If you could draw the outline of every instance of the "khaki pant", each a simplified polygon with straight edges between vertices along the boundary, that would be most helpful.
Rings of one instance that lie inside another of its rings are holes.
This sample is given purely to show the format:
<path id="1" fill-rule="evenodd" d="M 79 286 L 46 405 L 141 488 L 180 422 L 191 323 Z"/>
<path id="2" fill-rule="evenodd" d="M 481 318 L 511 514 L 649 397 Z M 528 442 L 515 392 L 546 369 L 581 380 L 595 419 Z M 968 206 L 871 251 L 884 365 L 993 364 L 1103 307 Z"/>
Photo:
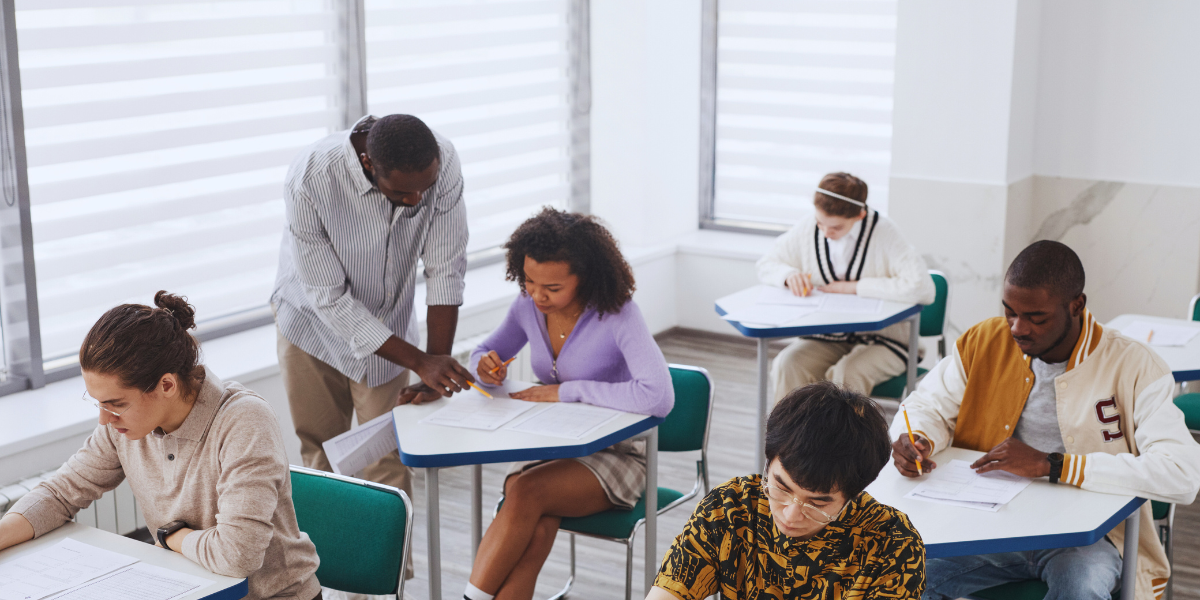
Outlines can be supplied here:
<path id="1" fill-rule="evenodd" d="M 827 380 L 849 389 L 869 396 L 874 386 L 904 372 L 907 367 L 907 363 L 886 347 L 879 344 L 873 345 L 798 339 L 783 350 L 774 360 L 771 367 L 771 379 L 774 391 L 774 401 L 777 402 L 795 388 L 819 381 Z"/>
<path id="2" fill-rule="evenodd" d="M 324 442 L 351 429 L 351 410 L 357 415 L 358 423 L 363 424 L 389 411 L 396 406 L 396 400 L 410 378 L 407 370 L 388 383 L 372 388 L 361 382 L 353 381 L 328 364 L 308 354 L 287 340 L 277 329 L 277 354 L 295 431 L 301 442 L 301 454 L 305 467 L 331 472 L 332 468 L 322 446 Z M 393 452 L 363 470 L 361 478 L 402 489 L 412 499 L 412 470 L 401 462 L 397 452 Z M 406 578 L 413 578 L 413 567 L 410 554 Z"/>

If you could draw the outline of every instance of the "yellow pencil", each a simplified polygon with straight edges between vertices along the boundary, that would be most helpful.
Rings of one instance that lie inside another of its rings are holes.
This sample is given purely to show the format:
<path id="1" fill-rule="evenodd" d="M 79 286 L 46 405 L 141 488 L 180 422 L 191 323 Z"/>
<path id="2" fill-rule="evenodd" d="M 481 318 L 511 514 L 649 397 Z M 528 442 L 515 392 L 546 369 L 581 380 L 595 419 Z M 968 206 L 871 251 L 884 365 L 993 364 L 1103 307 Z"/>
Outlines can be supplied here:
<path id="1" fill-rule="evenodd" d="M 806 273 L 804 274 L 806 281 L 806 286 L 804 289 L 804 296 L 806 297 L 810 294 L 811 288 L 811 273 Z"/>
<path id="2" fill-rule="evenodd" d="M 1154 330 L 1151 329 L 1146 339 L 1146 343 L 1150 343 L 1152 338 L 1154 334 Z"/>
<path id="3" fill-rule="evenodd" d="M 516 356 L 515 356 L 503 362 L 501 366 L 495 367 L 488 372 L 493 374 L 497 372 L 502 366 L 507 366 L 516 360 Z"/>
<path id="4" fill-rule="evenodd" d="M 494 397 L 471 381 L 466 382 L 473 388 L 488 398 L 491 399 Z"/>
<path id="5" fill-rule="evenodd" d="M 915 439 L 912 432 L 906 408 L 903 409 L 909 439 L 915 450 L 916 448 Z M 919 475 L 923 475 L 922 465 L 919 457 L 920 453 L 918 448 L 918 457 L 916 461 Z"/>

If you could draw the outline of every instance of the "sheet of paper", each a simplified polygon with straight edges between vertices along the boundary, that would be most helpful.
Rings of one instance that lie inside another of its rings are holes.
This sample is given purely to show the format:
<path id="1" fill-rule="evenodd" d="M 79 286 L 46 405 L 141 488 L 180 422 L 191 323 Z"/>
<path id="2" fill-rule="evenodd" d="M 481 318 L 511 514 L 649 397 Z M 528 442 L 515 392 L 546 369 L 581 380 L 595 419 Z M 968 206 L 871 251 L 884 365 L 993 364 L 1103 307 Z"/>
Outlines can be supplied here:
<path id="1" fill-rule="evenodd" d="M 323 447 L 335 473 L 352 476 L 391 452 L 398 449 L 394 430 L 392 413 L 390 411 L 368 422 L 350 430 L 323 443 Z"/>
<path id="2" fill-rule="evenodd" d="M 759 325 L 768 327 L 785 325 L 801 318 L 817 310 L 816 306 L 793 306 L 778 304 L 756 304 L 732 311 L 722 317 L 723 319 L 740 323 L 748 326 Z"/>
<path id="3" fill-rule="evenodd" d="M 172 600 L 213 584 L 210 580 L 142 563 L 138 563 L 69 590 L 48 600 Z"/>
<path id="4" fill-rule="evenodd" d="M 96 547 L 70 539 L 64 539 L 54 546 L 22 557 L 0 565 L 0 600 L 40 600 L 51 595 L 90 581 L 136 562 L 135 558 Z"/>
<path id="5" fill-rule="evenodd" d="M 1179 347 L 1186 346 L 1200 331 L 1200 327 L 1191 327 L 1137 320 L 1124 327 L 1120 333 L 1139 341 L 1145 342 L 1152 346 L 1160 346 L 1167 347 L 1174 346 Z"/>
<path id="6" fill-rule="evenodd" d="M 882 300 L 866 298 L 851 294 L 839 294 L 831 293 L 822 295 L 820 310 L 825 312 L 844 313 L 868 313 L 872 314 L 880 312 L 882 305 Z"/>
<path id="7" fill-rule="evenodd" d="M 792 306 L 819 307 L 823 293 L 815 290 L 808 295 L 803 297 L 794 295 L 789 290 L 772 286 L 762 286 L 755 304 L 774 304 Z"/>
<path id="8" fill-rule="evenodd" d="M 995 511 L 1012 500 L 1030 484 L 1030 479 L 1001 471 L 995 471 L 984 474 L 978 474 L 970 466 L 970 462 L 959 460 L 953 460 L 948 464 L 944 464 L 930 474 L 927 479 L 913 489 L 904 497 L 950 504 L 983 510 Z"/>
<path id="9" fill-rule="evenodd" d="M 446 406 L 422 419 L 420 423 L 494 431 L 527 411 L 535 407 L 537 403 L 513 399 L 509 397 L 511 393 L 532 387 L 533 383 L 516 381 L 505 381 L 503 386 L 483 386 L 494 397 L 489 399 L 474 389 L 451 397 Z"/>
<path id="10" fill-rule="evenodd" d="M 556 403 L 524 420 L 509 425 L 504 429 L 568 439 L 579 439 L 624 413 L 607 408 L 578 403 Z"/>

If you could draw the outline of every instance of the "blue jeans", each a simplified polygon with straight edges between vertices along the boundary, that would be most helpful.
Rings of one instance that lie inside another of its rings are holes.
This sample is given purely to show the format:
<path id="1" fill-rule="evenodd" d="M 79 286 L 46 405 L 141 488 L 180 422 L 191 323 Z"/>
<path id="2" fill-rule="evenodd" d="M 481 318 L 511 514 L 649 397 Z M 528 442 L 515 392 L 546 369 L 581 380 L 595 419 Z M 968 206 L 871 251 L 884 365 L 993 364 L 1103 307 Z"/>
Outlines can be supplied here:
<path id="1" fill-rule="evenodd" d="M 1008 582 L 1035 579 L 1046 581 L 1049 590 L 1044 600 L 1108 600 L 1119 582 L 1122 566 L 1122 560 L 1116 548 L 1105 538 L 1089 546 L 1035 551 L 1015 552 L 933 559 L 928 560 L 926 566 L 926 588 L 922 596 L 922 600 L 951 600 L 965 597 L 978 591 Z"/>

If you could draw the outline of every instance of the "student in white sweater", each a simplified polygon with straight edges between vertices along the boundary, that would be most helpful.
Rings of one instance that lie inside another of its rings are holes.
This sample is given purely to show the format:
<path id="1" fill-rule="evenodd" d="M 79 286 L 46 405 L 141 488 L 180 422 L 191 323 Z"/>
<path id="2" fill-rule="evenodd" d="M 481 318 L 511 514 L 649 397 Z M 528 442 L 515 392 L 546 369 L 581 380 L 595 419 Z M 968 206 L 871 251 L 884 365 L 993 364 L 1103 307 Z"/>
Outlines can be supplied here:
<path id="1" fill-rule="evenodd" d="M 923 260 L 890 220 L 867 206 L 868 185 L 853 175 L 838 172 L 824 176 L 814 193 L 815 213 L 778 238 L 769 252 L 756 263 L 760 282 L 788 289 L 796 296 L 804 295 L 815 289 L 825 293 L 841 293 L 899 302 L 929 304 L 935 300 L 935 288 Z M 905 321 L 874 332 L 817 335 L 800 338 L 783 350 L 772 363 L 772 381 L 776 401 L 797 387 L 826 379 L 867 396 L 876 385 L 903 372 L 907 364 L 909 325 Z"/>

